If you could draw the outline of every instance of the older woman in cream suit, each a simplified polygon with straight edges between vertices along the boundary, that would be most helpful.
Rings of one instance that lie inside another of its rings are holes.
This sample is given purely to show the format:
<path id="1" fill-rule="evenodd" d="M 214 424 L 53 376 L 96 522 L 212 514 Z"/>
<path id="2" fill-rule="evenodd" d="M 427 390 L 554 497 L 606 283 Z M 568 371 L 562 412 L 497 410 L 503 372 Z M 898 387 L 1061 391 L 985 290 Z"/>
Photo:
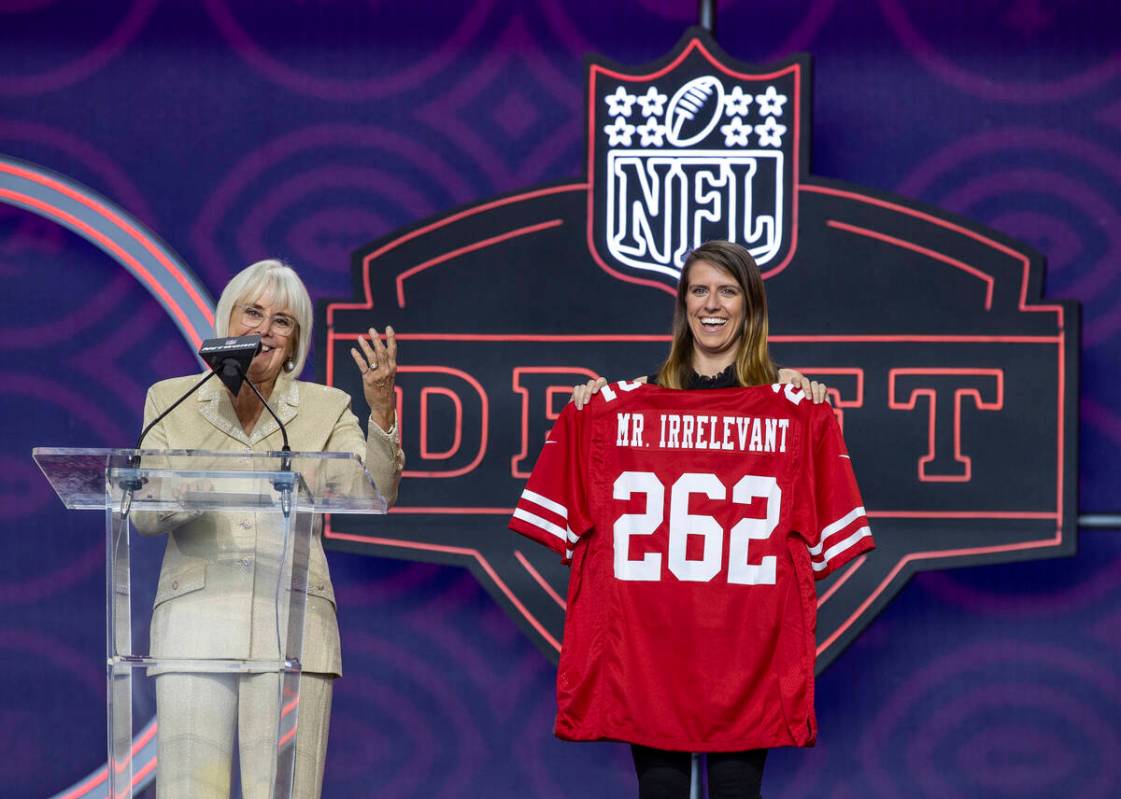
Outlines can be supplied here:
<path id="1" fill-rule="evenodd" d="M 296 272 L 279 261 L 265 260 L 249 266 L 230 281 L 217 304 L 216 335 L 262 335 L 262 349 L 249 368 L 248 375 L 286 425 L 292 450 L 359 454 L 383 495 L 394 503 L 404 459 L 398 441 L 395 407 L 396 344 L 392 328 L 387 328 L 384 346 L 372 327 L 352 355 L 362 375 L 365 399 L 372 411 L 365 436 L 345 391 L 295 379 L 304 366 L 311 335 L 313 305 Z M 137 514 L 133 523 L 143 533 L 169 535 L 151 623 L 152 654 L 165 657 L 246 658 L 260 656 L 261 641 L 273 641 L 274 618 L 253 601 L 257 565 L 254 556 L 272 531 L 254 514 Z M 278 686 L 276 674 L 219 675 L 166 672 L 156 675 L 157 711 L 159 730 L 157 794 L 160 799 L 224 799 L 229 795 L 234 738 L 240 755 L 242 794 L 246 797 L 268 796 L 276 764 L 275 731 Z M 310 553 L 293 797 L 319 797 L 325 757 L 333 680 L 342 674 L 335 601 L 321 539 L 322 522 L 317 520 Z M 282 447 L 279 427 L 246 385 L 235 397 L 219 381 L 211 381 L 150 431 L 146 444 L 152 448 L 258 452 L 277 451 Z M 199 378 L 194 375 L 157 382 L 147 393 L 144 424 L 157 417 Z"/>

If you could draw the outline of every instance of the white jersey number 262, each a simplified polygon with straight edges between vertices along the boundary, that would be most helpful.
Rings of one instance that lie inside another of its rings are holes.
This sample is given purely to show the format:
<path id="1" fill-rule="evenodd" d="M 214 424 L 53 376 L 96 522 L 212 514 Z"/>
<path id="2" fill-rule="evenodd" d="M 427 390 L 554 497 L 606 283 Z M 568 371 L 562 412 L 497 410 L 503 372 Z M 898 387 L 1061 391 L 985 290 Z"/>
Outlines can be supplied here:
<path id="1" fill-rule="evenodd" d="M 693 582 L 708 582 L 715 578 L 721 570 L 725 532 L 713 516 L 689 513 L 690 496 L 703 495 L 716 502 L 727 499 L 727 489 L 715 474 L 683 473 L 670 488 L 668 539 L 668 569 L 678 580 Z M 613 523 L 614 572 L 616 579 L 632 581 L 659 581 L 662 577 L 662 553 L 648 552 L 636 560 L 629 557 L 632 536 L 652 535 L 663 522 L 665 514 L 665 486 L 653 472 L 627 471 L 618 476 L 613 486 L 613 497 L 617 500 L 628 500 L 636 494 L 645 495 L 646 501 L 644 512 L 623 514 Z M 758 498 L 766 501 L 766 518 L 743 518 L 733 525 L 729 538 L 729 563 L 727 581 L 732 584 L 753 585 L 773 585 L 776 581 L 776 557 L 772 555 L 761 558 L 759 563 L 749 563 L 750 541 L 768 539 L 778 524 L 781 502 L 781 490 L 774 477 L 745 475 L 732 487 L 732 503 L 750 506 Z M 698 535 L 704 540 L 699 560 L 687 558 L 688 539 Z"/>

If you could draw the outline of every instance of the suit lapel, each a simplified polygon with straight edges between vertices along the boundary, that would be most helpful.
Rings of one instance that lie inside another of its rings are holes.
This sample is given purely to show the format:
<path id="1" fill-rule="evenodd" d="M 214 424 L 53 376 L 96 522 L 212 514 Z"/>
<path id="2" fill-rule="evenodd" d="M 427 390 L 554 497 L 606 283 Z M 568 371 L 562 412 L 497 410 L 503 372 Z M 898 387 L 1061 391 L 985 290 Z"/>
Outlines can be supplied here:
<path id="1" fill-rule="evenodd" d="M 251 440 L 242 427 L 237 417 L 228 391 L 220 381 L 210 381 L 198 392 L 199 410 L 201 415 L 212 425 L 225 434 L 247 447 L 251 447 Z"/>
<path id="2" fill-rule="evenodd" d="M 247 447 L 253 448 L 266 437 L 278 430 L 278 424 L 267 411 L 262 411 L 262 415 L 251 434 L 247 434 L 238 419 L 228 390 L 219 382 L 209 382 L 198 392 L 199 411 L 208 422 L 220 431 Z M 299 404 L 299 391 L 295 381 L 282 374 L 269 402 L 286 427 L 297 415 Z"/>

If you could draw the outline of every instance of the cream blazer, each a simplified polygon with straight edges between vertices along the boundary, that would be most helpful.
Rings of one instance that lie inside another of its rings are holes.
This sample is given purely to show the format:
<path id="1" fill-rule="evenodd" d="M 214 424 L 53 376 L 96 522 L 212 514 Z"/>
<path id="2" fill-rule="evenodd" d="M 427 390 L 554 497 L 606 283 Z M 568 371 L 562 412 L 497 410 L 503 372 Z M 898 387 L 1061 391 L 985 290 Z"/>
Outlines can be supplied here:
<path id="1" fill-rule="evenodd" d="M 275 574 L 256 563 L 275 544 L 280 534 L 269 521 L 270 514 L 240 513 L 147 513 L 133 514 L 133 524 L 142 534 L 168 534 L 155 600 L 151 628 L 151 654 L 160 657 L 226 658 L 276 658 L 276 623 L 271 608 L 275 588 L 264 590 L 260 586 L 275 586 Z M 366 438 L 351 408 L 349 394 L 334 388 L 280 376 L 269 403 L 286 426 L 292 451 L 357 453 L 390 505 L 396 498 L 404 460 L 395 427 L 386 433 L 370 418 Z M 146 449 L 185 449 L 256 452 L 280 451 L 282 440 L 277 422 L 265 411 L 252 432 L 247 434 L 238 419 L 228 390 L 215 377 L 152 429 L 142 445 Z M 303 671 L 339 676 L 342 672 L 335 599 L 322 543 L 322 517 L 316 520 L 311 544 L 302 659 Z M 196 375 L 161 381 L 148 389 L 143 424 L 151 422 L 201 378 Z"/>

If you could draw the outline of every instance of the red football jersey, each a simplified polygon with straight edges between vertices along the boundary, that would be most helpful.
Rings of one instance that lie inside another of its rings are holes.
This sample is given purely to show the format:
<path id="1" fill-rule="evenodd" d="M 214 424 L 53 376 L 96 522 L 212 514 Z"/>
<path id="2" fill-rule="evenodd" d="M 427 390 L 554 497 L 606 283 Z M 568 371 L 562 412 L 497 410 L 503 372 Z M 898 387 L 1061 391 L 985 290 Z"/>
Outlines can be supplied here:
<path id="1" fill-rule="evenodd" d="M 679 751 L 730 751 L 787 745 L 810 746 L 817 736 L 813 706 L 816 606 L 815 582 L 874 546 L 846 447 L 830 406 L 813 404 L 799 389 L 784 385 L 685 392 L 625 381 L 607 386 L 581 411 L 567 405 L 548 437 L 509 525 L 512 529 L 556 550 L 571 566 L 564 640 L 558 669 L 556 734 L 565 740 L 617 740 Z"/>

